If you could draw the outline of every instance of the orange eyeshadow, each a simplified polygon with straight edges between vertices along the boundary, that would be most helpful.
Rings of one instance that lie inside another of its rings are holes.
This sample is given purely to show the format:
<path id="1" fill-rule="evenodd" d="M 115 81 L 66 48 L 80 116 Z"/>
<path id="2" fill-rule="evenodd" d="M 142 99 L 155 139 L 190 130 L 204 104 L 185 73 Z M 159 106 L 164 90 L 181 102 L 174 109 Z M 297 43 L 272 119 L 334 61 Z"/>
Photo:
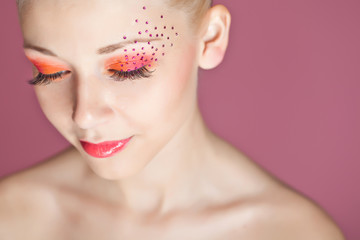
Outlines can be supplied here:
<path id="1" fill-rule="evenodd" d="M 64 71 L 68 68 L 62 65 L 51 61 L 38 59 L 30 59 L 29 57 L 29 59 L 34 65 L 40 73 L 45 74 L 53 74 L 59 72 Z"/>
<path id="2" fill-rule="evenodd" d="M 131 71 L 136 70 L 142 67 L 146 66 L 150 68 L 154 67 L 154 66 L 157 61 L 157 59 L 155 55 L 147 55 L 143 53 L 134 53 L 136 54 L 131 54 L 127 55 L 119 56 L 109 59 L 105 64 L 107 70 L 125 71 Z"/>

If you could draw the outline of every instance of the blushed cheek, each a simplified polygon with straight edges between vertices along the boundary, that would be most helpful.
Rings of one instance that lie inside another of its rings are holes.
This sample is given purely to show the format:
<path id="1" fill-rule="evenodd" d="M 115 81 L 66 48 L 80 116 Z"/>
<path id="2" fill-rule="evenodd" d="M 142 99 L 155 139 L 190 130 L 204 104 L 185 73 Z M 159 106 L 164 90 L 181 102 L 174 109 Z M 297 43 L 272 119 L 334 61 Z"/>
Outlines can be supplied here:
<path id="1" fill-rule="evenodd" d="M 195 50 L 193 46 L 187 46 L 188 51 L 181 54 L 169 71 L 169 76 L 172 76 L 171 83 L 167 92 L 169 93 L 169 97 L 172 95 L 182 100 L 190 94 L 196 93 L 196 80 L 197 69 L 195 57 Z"/>
<path id="2" fill-rule="evenodd" d="M 194 51 L 191 50 L 185 53 L 172 55 L 176 58 L 168 61 L 158 74 L 159 79 L 157 80 L 156 84 L 152 89 L 151 95 L 148 96 L 146 101 L 144 104 L 144 109 L 148 114 L 146 118 L 154 127 L 157 126 L 158 131 L 162 131 L 161 129 L 169 128 L 170 132 L 176 129 L 189 115 L 193 108 L 195 102 L 196 104 L 196 76 L 197 70 L 194 58 Z"/>
<path id="3" fill-rule="evenodd" d="M 72 126 L 72 112 L 73 108 L 72 101 L 73 97 L 69 95 L 65 89 L 59 89 L 57 85 L 52 89 L 46 89 L 42 86 L 35 86 L 35 93 L 42 111 L 51 124 L 64 136 L 68 136 Z"/>

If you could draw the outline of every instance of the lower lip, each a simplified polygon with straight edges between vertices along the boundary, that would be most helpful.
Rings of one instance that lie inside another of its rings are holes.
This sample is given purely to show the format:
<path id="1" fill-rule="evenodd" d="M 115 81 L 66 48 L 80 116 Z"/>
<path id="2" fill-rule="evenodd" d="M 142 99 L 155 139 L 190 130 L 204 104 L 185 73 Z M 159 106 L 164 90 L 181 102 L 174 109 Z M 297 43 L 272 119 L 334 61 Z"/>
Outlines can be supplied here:
<path id="1" fill-rule="evenodd" d="M 110 141 L 104 142 L 97 144 L 81 141 L 80 142 L 84 150 L 91 156 L 97 158 L 107 158 L 112 156 L 124 149 L 129 141 L 131 140 L 131 137 L 126 139 L 118 141 Z"/>

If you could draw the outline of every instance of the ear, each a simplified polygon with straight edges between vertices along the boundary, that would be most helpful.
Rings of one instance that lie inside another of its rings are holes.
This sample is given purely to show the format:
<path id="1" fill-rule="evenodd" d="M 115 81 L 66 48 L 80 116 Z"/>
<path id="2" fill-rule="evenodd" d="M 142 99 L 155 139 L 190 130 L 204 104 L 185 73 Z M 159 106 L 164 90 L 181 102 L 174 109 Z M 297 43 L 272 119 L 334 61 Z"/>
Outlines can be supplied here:
<path id="1" fill-rule="evenodd" d="M 211 69 L 217 67 L 222 61 L 224 57 L 227 47 L 229 38 L 229 33 L 231 21 L 231 16 L 227 8 L 222 5 L 216 5 L 209 9 L 205 18 L 204 24 L 202 24 L 202 29 L 200 38 L 201 42 L 199 64 L 200 67 L 204 69 Z"/>

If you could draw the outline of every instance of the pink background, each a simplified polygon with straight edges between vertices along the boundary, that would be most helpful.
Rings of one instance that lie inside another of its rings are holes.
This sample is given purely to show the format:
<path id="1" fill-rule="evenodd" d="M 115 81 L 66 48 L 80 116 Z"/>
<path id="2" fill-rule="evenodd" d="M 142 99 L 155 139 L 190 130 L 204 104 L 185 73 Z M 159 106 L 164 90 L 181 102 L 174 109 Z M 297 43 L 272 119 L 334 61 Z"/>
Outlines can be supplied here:
<path id="1" fill-rule="evenodd" d="M 360 93 L 360 0 L 300 0 L 296 1 L 282 0 L 234 0 L 221 2 L 230 8 L 233 18 L 230 45 L 225 61 L 219 68 L 201 73 L 200 90 L 200 103 L 206 120 L 212 129 L 236 146 L 269 171 L 301 192 L 313 199 L 329 212 L 344 231 L 350 240 L 360 239 L 359 225 L 360 221 L 360 144 Z M 0 27 L 1 31 L 0 58 L 1 77 L 0 100 L 1 116 L 0 123 L 0 150 L 1 154 L 0 177 L 25 168 L 45 159 L 69 145 L 45 119 L 37 103 L 31 87 L 26 82 L 31 76 L 31 67 L 24 58 L 21 47 L 22 41 L 16 13 L 15 0 L 0 2 Z M 15 147 L 21 143 L 21 148 Z"/>

